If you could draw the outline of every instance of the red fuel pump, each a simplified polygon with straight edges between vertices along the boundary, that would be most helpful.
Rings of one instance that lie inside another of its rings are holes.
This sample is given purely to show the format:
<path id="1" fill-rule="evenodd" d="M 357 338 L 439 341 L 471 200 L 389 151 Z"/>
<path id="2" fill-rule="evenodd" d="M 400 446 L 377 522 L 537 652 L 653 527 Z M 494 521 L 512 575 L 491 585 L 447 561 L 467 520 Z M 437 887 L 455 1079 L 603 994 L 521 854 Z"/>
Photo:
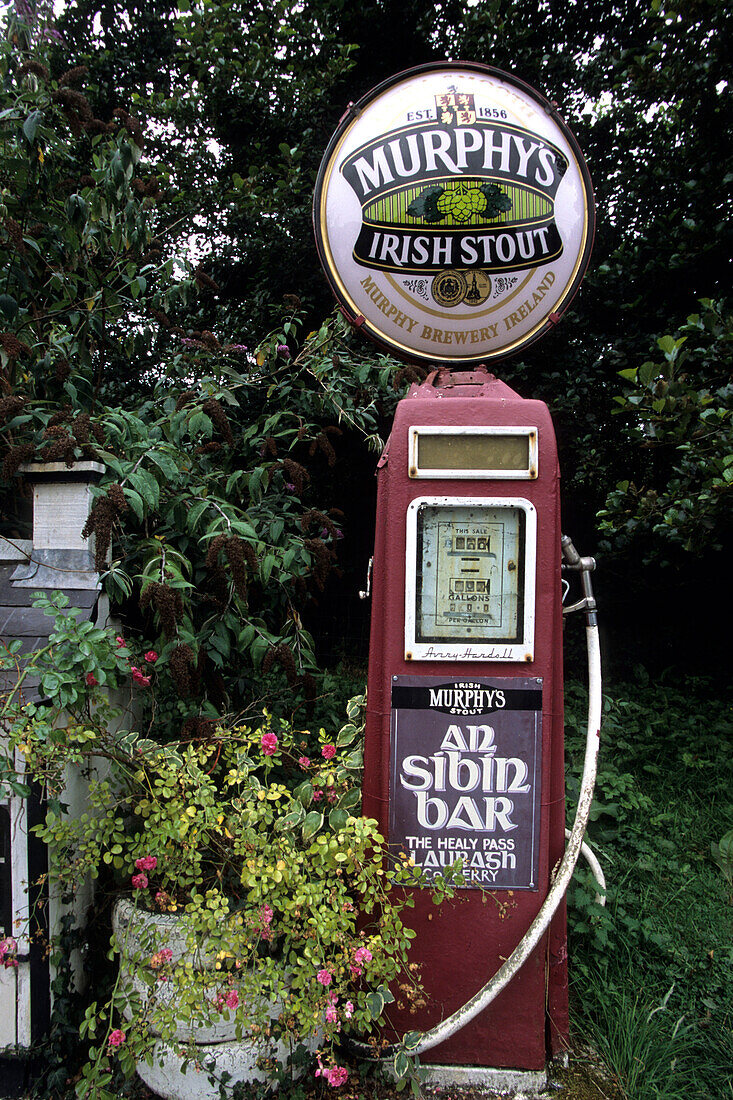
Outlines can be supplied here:
<path id="1" fill-rule="evenodd" d="M 425 1032 L 415 1049 L 435 1065 L 541 1070 L 566 1041 L 568 1021 L 564 893 L 579 852 L 593 786 L 600 700 L 599 676 L 593 671 L 586 761 L 576 822 L 565 846 L 561 562 L 583 575 L 589 651 L 595 669 L 598 653 L 589 568 L 559 531 L 560 478 L 553 424 L 544 403 L 521 398 L 486 368 L 550 332 L 577 290 L 590 256 L 594 224 L 590 179 L 577 143 L 552 104 L 514 76 L 474 63 L 435 63 L 390 78 L 348 108 L 323 158 L 313 203 L 319 257 L 343 311 L 355 326 L 386 349 L 435 369 L 400 402 L 379 470 L 362 810 L 377 819 L 396 854 L 420 867 L 426 881 L 461 859 L 461 878 L 455 899 L 436 908 L 424 888 L 415 892 L 413 961 L 419 962 L 426 996 L 420 1007 L 399 995 L 389 1017 L 396 1033 Z"/>
<path id="2" fill-rule="evenodd" d="M 399 1029 L 426 1030 L 461 1007 L 512 952 L 536 915 L 547 892 L 551 871 L 564 851 L 564 799 L 559 477 L 554 430 L 545 404 L 521 398 L 484 369 L 463 373 L 435 372 L 399 403 L 387 449 L 380 462 L 373 580 L 363 810 L 378 819 L 390 840 L 430 878 L 460 857 L 465 881 L 456 901 L 435 909 L 426 890 L 415 891 L 415 961 L 419 961 L 428 1002 L 416 1015 L 409 1003 L 392 1014 Z M 546 1023 L 554 1050 L 567 1034 L 567 979 L 564 914 L 557 914 L 549 934 L 508 987 L 475 1021 L 430 1053 L 438 1063 L 543 1068 L 547 1060 Z"/>

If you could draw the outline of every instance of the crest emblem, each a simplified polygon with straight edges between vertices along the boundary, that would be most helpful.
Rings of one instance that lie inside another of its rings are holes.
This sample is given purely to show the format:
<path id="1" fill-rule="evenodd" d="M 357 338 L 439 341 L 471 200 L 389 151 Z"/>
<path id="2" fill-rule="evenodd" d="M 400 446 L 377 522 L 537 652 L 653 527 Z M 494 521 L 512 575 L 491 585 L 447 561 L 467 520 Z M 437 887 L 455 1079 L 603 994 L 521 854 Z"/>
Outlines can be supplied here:
<path id="1" fill-rule="evenodd" d="M 435 99 L 438 116 L 441 122 L 446 125 L 472 125 L 476 119 L 476 115 L 473 94 L 459 92 L 457 88 L 453 85 L 446 94 L 437 95 Z"/>

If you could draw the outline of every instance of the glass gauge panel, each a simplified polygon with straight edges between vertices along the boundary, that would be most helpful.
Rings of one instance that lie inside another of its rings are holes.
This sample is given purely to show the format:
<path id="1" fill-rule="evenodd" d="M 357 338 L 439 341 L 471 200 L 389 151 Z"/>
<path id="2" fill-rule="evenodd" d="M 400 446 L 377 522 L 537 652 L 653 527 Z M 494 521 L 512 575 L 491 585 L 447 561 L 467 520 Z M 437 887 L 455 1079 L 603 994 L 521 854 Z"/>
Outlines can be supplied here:
<path id="1" fill-rule="evenodd" d="M 418 467 L 422 470 L 438 469 L 453 470 L 513 470 L 524 471 L 529 469 L 529 436 L 525 434 L 518 435 L 478 433 L 474 434 L 430 434 L 422 431 L 418 436 Z"/>
<path id="2" fill-rule="evenodd" d="M 417 643 L 450 640 L 479 643 L 521 642 L 523 630 L 525 513 L 520 507 L 488 507 L 448 504 L 420 506 L 417 522 L 417 576 L 415 618 Z"/>

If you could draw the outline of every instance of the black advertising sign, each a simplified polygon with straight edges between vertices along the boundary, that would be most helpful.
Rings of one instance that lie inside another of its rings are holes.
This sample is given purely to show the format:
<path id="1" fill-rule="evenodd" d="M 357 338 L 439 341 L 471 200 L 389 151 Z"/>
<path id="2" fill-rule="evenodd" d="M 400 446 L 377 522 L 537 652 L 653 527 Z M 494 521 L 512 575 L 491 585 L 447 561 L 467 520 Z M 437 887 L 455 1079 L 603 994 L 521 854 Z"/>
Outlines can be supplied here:
<path id="1" fill-rule="evenodd" d="M 392 683 L 389 846 L 409 856 L 429 880 L 461 857 L 466 888 L 538 890 L 541 755 L 542 683 L 541 678 L 466 678 L 446 680 L 445 676 L 394 676 Z"/>

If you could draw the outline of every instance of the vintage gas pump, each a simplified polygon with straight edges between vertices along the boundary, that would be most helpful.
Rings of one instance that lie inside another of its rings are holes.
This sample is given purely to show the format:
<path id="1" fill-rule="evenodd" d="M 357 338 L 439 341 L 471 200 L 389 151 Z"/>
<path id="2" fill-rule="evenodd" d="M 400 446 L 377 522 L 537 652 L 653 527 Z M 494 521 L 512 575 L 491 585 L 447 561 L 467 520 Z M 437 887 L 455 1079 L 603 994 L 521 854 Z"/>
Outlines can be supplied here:
<path id="1" fill-rule="evenodd" d="M 552 420 L 543 402 L 521 398 L 486 367 L 534 341 L 556 324 L 580 282 L 590 254 L 594 223 L 590 182 L 579 148 L 552 105 L 516 78 L 481 65 L 440 63 L 411 70 L 380 85 L 346 112 L 324 158 L 314 200 L 316 233 L 323 266 L 347 316 L 367 334 L 400 355 L 434 368 L 399 404 L 387 447 L 379 462 L 363 798 L 364 813 L 377 818 L 395 851 L 433 877 L 460 857 L 463 877 L 456 900 L 436 909 L 425 890 L 415 890 L 413 961 L 419 962 L 428 1002 L 418 1010 L 399 996 L 391 1018 L 397 1033 L 427 1031 L 423 1061 L 446 1067 L 509 1067 L 537 1074 L 567 1038 L 567 951 L 562 896 L 583 835 L 575 829 L 565 858 L 561 562 L 586 571 L 591 564 L 561 542 L 559 468 Z M 581 802 L 587 808 L 594 764 L 590 759 Z M 596 716 L 588 721 L 592 757 L 597 737 Z M 587 584 L 585 608 L 595 606 Z"/>

